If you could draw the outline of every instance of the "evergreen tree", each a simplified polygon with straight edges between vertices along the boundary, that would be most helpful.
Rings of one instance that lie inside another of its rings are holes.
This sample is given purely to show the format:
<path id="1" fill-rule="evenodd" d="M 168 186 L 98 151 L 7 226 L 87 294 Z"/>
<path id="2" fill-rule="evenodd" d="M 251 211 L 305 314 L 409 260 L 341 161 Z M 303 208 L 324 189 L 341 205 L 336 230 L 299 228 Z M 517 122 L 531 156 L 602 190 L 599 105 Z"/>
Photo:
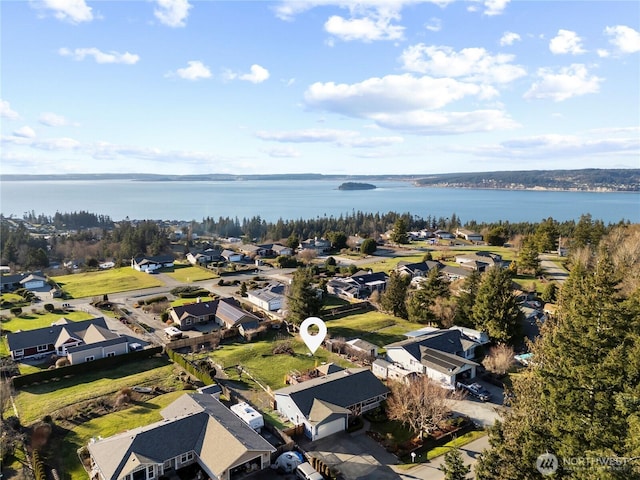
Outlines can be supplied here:
<path id="1" fill-rule="evenodd" d="M 471 275 L 466 278 L 461 286 L 459 294 L 456 298 L 457 307 L 456 309 L 455 324 L 461 326 L 474 327 L 473 314 L 473 307 L 475 303 L 477 294 L 481 279 L 479 272 L 473 271 Z"/>
<path id="2" fill-rule="evenodd" d="M 362 254 L 369 255 L 373 254 L 377 249 L 377 244 L 374 239 L 370 238 L 366 238 L 362 243 L 360 247 L 360 250 Z"/>
<path id="3" fill-rule="evenodd" d="M 539 274 L 540 268 L 540 261 L 538 255 L 538 249 L 536 239 L 532 236 L 527 236 L 523 241 L 522 247 L 518 255 L 518 265 L 519 269 L 525 272 L 530 272 L 535 275 Z"/>
<path id="4" fill-rule="evenodd" d="M 640 289 L 626 301 L 620 296 L 617 288 L 616 273 L 608 259 L 608 252 L 601 251 L 594 266 L 576 264 L 562 290 L 557 318 L 549 319 L 542 327 L 541 336 L 532 348 L 534 363 L 514 380 L 514 398 L 511 411 L 493 427 L 489 438 L 492 448 L 483 455 L 476 470 L 478 479 L 528 479 L 541 478 L 536 466 L 536 457 L 545 452 L 553 453 L 560 461 L 554 478 L 597 479 L 625 479 L 640 478 L 640 465 L 636 462 L 622 463 L 611 469 L 601 465 L 587 465 L 576 470 L 566 466 L 561 459 L 610 459 L 635 457 L 640 451 Z"/>
<path id="5" fill-rule="evenodd" d="M 287 304 L 288 314 L 287 319 L 297 325 L 309 317 L 318 315 L 321 309 L 322 303 L 313 284 L 313 271 L 309 268 L 298 268 L 294 273 L 287 297 Z"/>
<path id="6" fill-rule="evenodd" d="M 400 244 L 408 244 L 409 242 L 407 231 L 408 230 L 407 223 L 404 218 L 398 218 L 395 223 L 391 234 L 390 238 L 393 243 Z"/>
<path id="7" fill-rule="evenodd" d="M 486 332 L 491 339 L 499 343 L 513 343 L 520 330 L 520 322 L 522 314 L 516 302 L 516 298 L 513 294 L 512 279 L 510 272 L 499 267 L 492 267 L 482 277 L 472 312 L 473 320 L 476 328 Z"/>
<path id="8" fill-rule="evenodd" d="M 460 450 L 457 448 L 452 448 L 444 455 L 444 464 L 439 468 L 445 473 L 445 480 L 466 480 L 471 468 L 469 465 L 465 465 Z"/>
<path id="9" fill-rule="evenodd" d="M 558 225 L 556 221 L 549 217 L 538 225 L 535 234 L 535 239 L 537 246 L 539 252 L 553 251 L 556 250 L 557 244 L 559 237 Z"/>
<path id="10" fill-rule="evenodd" d="M 407 317 L 410 321 L 424 324 L 436 322 L 437 319 L 434 312 L 431 309 L 433 301 L 428 291 L 421 285 L 415 290 L 409 292 L 407 297 L 406 304 Z"/>
<path id="11" fill-rule="evenodd" d="M 380 303 L 383 310 L 395 316 L 406 319 L 408 315 L 405 301 L 410 280 L 409 276 L 399 274 L 396 272 L 392 272 L 388 282 L 387 287 L 384 293 L 381 297 Z"/>
<path id="12" fill-rule="evenodd" d="M 546 303 L 554 303 L 557 301 L 558 289 L 558 285 L 554 282 L 548 282 L 545 286 L 541 294 L 541 299 Z"/>

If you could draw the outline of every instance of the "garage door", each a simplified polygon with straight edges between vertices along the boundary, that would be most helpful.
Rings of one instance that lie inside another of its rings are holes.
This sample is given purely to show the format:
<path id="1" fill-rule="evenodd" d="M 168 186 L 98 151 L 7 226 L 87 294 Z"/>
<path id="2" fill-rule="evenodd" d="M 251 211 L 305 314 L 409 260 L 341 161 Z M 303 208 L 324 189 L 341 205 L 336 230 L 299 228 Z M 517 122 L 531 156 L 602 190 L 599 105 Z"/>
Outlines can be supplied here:
<path id="1" fill-rule="evenodd" d="M 335 433 L 344 431 L 346 427 L 346 418 L 342 417 L 330 422 L 318 426 L 316 439 L 320 439 Z"/>

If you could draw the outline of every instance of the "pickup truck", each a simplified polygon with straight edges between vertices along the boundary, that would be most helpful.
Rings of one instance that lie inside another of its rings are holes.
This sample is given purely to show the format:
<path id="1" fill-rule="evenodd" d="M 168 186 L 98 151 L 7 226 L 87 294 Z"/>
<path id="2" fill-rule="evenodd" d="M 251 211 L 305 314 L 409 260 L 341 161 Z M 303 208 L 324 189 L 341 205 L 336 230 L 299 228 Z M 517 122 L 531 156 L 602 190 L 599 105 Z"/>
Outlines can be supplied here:
<path id="1" fill-rule="evenodd" d="M 466 384 L 459 382 L 456 385 L 458 389 L 466 392 L 470 395 L 484 402 L 491 400 L 491 394 L 488 390 L 478 383 Z"/>

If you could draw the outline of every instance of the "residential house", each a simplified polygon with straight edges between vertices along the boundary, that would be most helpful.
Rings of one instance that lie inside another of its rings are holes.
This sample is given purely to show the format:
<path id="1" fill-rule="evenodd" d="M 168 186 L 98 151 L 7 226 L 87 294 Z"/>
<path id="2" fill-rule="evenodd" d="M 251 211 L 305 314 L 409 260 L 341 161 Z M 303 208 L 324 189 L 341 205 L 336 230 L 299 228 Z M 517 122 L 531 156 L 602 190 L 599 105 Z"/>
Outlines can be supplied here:
<path id="1" fill-rule="evenodd" d="M 330 251 L 331 247 L 331 242 L 327 239 L 315 237 L 315 238 L 302 241 L 299 246 L 299 250 L 303 250 L 308 249 L 315 250 L 318 254 L 322 254 Z"/>
<path id="2" fill-rule="evenodd" d="M 259 323 L 259 318 L 241 308 L 240 303 L 232 298 L 223 298 L 215 300 L 203 302 L 199 301 L 194 303 L 173 307 L 170 313 L 170 318 L 177 324 L 180 329 L 185 330 L 192 328 L 196 325 L 210 322 L 214 322 L 224 328 L 228 328 L 237 327 L 241 329 L 241 335 L 245 331 L 257 328 Z"/>
<path id="3" fill-rule="evenodd" d="M 31 358 L 42 358 L 48 355 L 66 356 L 71 364 L 75 364 L 128 353 L 129 349 L 127 338 L 109 330 L 103 317 L 83 321 L 71 322 L 63 318 L 48 327 L 15 333 L 7 332 L 7 341 L 11 356 L 15 360 L 21 360 Z"/>
<path id="4" fill-rule="evenodd" d="M 458 330 L 443 330 L 435 329 L 423 335 L 386 345 L 386 360 L 399 366 L 405 370 L 426 375 L 447 388 L 453 388 L 458 381 L 475 377 L 478 364 L 470 359 L 475 356 L 475 350 L 480 344 L 468 337 Z"/>
<path id="5" fill-rule="evenodd" d="M 373 374 L 370 369 L 360 368 L 350 368 L 280 389 L 274 392 L 277 410 L 295 425 L 303 425 L 305 435 L 313 441 L 347 429 L 349 415 L 357 416 L 379 406 L 381 402 L 385 400 L 388 394 L 388 389 Z"/>
<path id="6" fill-rule="evenodd" d="M 442 274 L 446 276 L 450 281 L 466 278 L 472 274 L 472 270 L 464 268 L 445 265 L 441 270 Z"/>
<path id="7" fill-rule="evenodd" d="M 488 252 L 478 252 L 470 254 L 458 255 L 455 257 L 456 263 L 462 267 L 483 272 L 489 268 L 494 266 L 501 267 L 503 266 L 501 255 Z"/>
<path id="8" fill-rule="evenodd" d="M 34 289 L 38 289 L 43 287 L 46 281 L 41 271 L 34 272 L 30 272 L 15 274 L 2 274 L 0 277 L 0 289 L 2 293 L 11 292 L 21 288 Z"/>
<path id="9" fill-rule="evenodd" d="M 285 292 L 286 286 L 280 283 L 272 283 L 261 289 L 251 290 L 247 292 L 247 299 L 252 303 L 267 311 L 277 311 L 283 308 L 286 297 Z"/>
<path id="10" fill-rule="evenodd" d="M 215 261 L 219 261 L 221 257 L 221 252 L 222 251 L 210 248 L 200 252 L 193 251 L 188 253 L 186 257 L 189 262 L 193 265 L 205 265 L 208 263 Z"/>
<path id="11" fill-rule="evenodd" d="M 270 466 L 270 457 L 276 450 L 271 444 L 214 397 L 206 394 L 197 393 L 192 395 L 184 394 L 160 412 L 163 420 L 89 443 L 88 447 L 92 468 L 90 479 L 95 480 L 154 480 L 163 477 L 173 478 L 181 468 L 197 464 L 205 477 L 215 480 L 229 480 L 241 473 L 263 470 Z"/>
<path id="12" fill-rule="evenodd" d="M 483 240 L 483 235 L 479 233 L 466 229 L 458 228 L 455 233 L 459 237 L 463 238 L 468 241 L 473 242 L 482 242 Z"/>
<path id="13" fill-rule="evenodd" d="M 294 254 L 294 253 L 293 249 L 287 246 L 284 246 L 280 244 L 273 244 L 271 248 L 272 251 L 274 255 L 279 256 L 283 255 L 286 256 L 290 256 Z"/>
<path id="14" fill-rule="evenodd" d="M 437 261 L 427 261 L 414 263 L 410 263 L 405 261 L 399 261 L 394 270 L 402 275 L 409 275 L 412 280 L 427 276 L 432 269 L 440 269 L 444 267 L 444 265 Z"/>
<path id="15" fill-rule="evenodd" d="M 455 237 L 453 234 L 447 231 L 438 229 L 434 232 L 433 232 L 436 238 L 443 239 L 454 239 Z"/>
<path id="16" fill-rule="evenodd" d="M 163 268 L 174 267 L 174 260 L 173 256 L 169 255 L 160 255 L 158 256 L 150 256 L 136 257 L 132 258 L 131 263 L 131 267 L 138 271 L 144 272 L 148 272 L 157 270 Z"/>
<path id="17" fill-rule="evenodd" d="M 243 260 L 244 256 L 242 253 L 237 252 L 230 250 L 226 249 L 221 252 L 221 257 L 228 262 L 239 262 Z"/>
<path id="18" fill-rule="evenodd" d="M 383 272 L 372 273 L 371 271 L 360 271 L 349 277 L 343 278 L 332 278 L 327 284 L 327 289 L 328 293 L 335 295 L 352 299 L 365 299 L 375 291 L 381 292 L 385 292 L 389 276 Z"/>

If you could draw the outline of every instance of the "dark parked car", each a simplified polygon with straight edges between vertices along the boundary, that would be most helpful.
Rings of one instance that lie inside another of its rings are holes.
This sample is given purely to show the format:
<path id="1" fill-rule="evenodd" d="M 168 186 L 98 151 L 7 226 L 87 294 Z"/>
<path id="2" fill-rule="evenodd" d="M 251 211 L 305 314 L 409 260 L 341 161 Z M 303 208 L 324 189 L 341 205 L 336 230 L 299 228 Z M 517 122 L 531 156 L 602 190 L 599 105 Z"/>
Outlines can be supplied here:
<path id="1" fill-rule="evenodd" d="M 467 384 L 462 383 L 458 383 L 457 388 L 465 391 L 472 396 L 484 402 L 491 400 L 491 393 L 485 388 L 481 385 L 477 383 Z"/>

